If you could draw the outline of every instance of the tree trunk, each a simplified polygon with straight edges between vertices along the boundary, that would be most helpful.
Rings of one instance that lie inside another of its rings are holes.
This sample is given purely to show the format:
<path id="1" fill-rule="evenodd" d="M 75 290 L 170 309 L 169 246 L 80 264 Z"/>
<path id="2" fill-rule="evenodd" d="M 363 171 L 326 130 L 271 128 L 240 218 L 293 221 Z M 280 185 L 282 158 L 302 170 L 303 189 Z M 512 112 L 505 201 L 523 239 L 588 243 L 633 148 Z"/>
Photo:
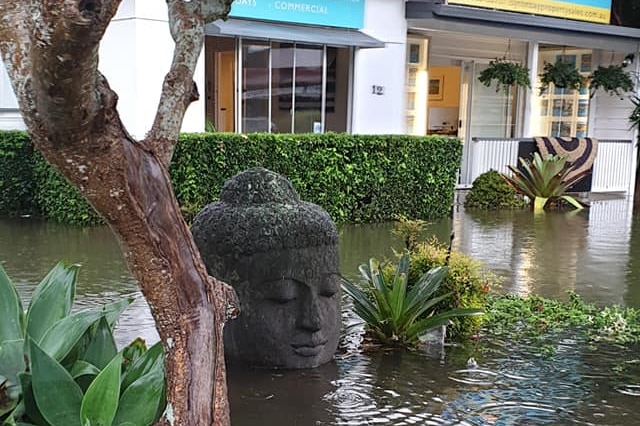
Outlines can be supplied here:
<path id="1" fill-rule="evenodd" d="M 135 142 L 123 127 L 116 109 L 117 97 L 98 70 L 98 44 L 117 9 L 120 0 L 0 0 L 0 49 L 33 143 L 49 162 L 57 167 L 85 196 L 106 221 L 118 237 L 128 265 L 149 305 L 165 349 L 167 381 L 167 409 L 160 423 L 175 425 L 228 425 L 229 420 L 222 341 L 222 331 L 231 294 L 224 284 L 208 276 L 179 209 L 168 177 L 167 170 L 186 108 L 194 98 L 193 72 L 203 43 L 205 22 L 227 14 L 232 0 L 167 0 L 171 33 L 176 43 L 173 64 L 166 78 L 156 119 L 147 140 Z"/>

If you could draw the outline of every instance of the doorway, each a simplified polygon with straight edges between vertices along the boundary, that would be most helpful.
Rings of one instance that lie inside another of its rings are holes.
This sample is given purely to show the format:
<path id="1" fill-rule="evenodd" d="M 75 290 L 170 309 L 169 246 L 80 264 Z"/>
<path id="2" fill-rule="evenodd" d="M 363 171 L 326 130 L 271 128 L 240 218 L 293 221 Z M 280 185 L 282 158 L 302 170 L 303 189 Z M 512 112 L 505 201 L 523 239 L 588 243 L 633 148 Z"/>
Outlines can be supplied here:
<path id="1" fill-rule="evenodd" d="M 226 38 L 206 37 L 205 46 L 205 69 L 209 71 L 206 74 L 206 129 L 224 132 L 235 132 L 235 115 L 234 110 L 235 100 L 234 96 L 235 90 L 235 40 Z"/>

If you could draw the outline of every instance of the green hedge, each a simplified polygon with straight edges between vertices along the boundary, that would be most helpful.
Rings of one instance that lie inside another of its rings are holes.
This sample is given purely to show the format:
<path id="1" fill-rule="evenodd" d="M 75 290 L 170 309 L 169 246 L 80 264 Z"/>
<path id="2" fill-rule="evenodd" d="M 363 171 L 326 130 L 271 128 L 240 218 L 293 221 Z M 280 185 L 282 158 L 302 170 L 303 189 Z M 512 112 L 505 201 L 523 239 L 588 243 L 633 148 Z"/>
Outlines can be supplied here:
<path id="1" fill-rule="evenodd" d="M 293 184 L 304 200 L 317 203 L 327 210 L 336 222 L 380 222 L 392 220 L 395 215 L 400 214 L 411 218 L 432 219 L 443 217 L 448 213 L 452 201 L 456 172 L 460 164 L 462 149 L 458 139 L 433 136 L 419 137 L 398 135 L 298 134 L 258 134 L 205 133 L 181 135 L 170 169 L 170 173 L 175 193 L 188 221 L 206 204 L 218 199 L 221 186 L 231 176 L 250 167 L 262 166 L 286 176 Z M 45 217 L 67 223 L 95 224 L 98 218 L 80 197 L 76 189 L 67 183 L 55 170 L 35 159 L 33 169 L 28 177 L 35 192 L 29 194 Z M 0 132 L 0 142 L 8 136 L 9 132 Z M 0 181 L 4 179 L 4 169 L 0 169 Z"/>
<path id="2" fill-rule="evenodd" d="M 34 196 L 36 192 L 36 181 L 33 176 L 35 159 L 32 145 L 27 134 L 20 131 L 0 132 L 0 214 L 7 215 L 30 215 L 38 213 L 38 209 Z"/>
<path id="3" fill-rule="evenodd" d="M 432 219 L 445 216 L 450 209 L 455 183 L 455 175 L 460 163 L 462 150 L 459 140 L 441 137 L 419 137 L 395 135 L 301 134 L 182 134 L 170 171 L 178 200 L 188 218 L 208 203 L 217 199 L 221 185 L 231 176 L 249 167 L 262 166 L 285 176 L 291 181 L 304 200 L 315 202 L 325 208 L 336 222 L 380 222 L 392 220 L 397 213 L 413 218 Z"/>

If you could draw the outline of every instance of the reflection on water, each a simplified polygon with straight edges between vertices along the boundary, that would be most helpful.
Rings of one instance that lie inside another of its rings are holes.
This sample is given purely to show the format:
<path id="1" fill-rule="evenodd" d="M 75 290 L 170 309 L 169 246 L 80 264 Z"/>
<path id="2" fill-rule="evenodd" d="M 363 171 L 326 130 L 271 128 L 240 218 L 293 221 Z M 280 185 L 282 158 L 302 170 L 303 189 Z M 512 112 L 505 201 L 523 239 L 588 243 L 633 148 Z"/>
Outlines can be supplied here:
<path id="1" fill-rule="evenodd" d="M 353 349 L 359 337 L 352 333 L 344 333 L 342 353 L 334 363 L 309 371 L 280 372 L 233 369 L 229 370 L 229 390 L 234 425 L 445 425 L 561 425 L 565 424 L 640 425 L 640 415 L 635 408 L 640 399 L 640 370 L 639 349 L 609 345 L 589 346 L 566 336 L 541 355 L 539 342 L 480 341 L 466 346 L 447 347 L 444 356 L 430 356 L 422 352 L 362 354 Z M 593 201 L 591 210 L 570 215 L 557 213 L 534 216 L 529 212 L 470 213 L 457 208 L 454 218 L 430 225 L 429 232 L 446 242 L 452 226 L 456 234 L 454 247 L 480 260 L 504 278 L 503 290 L 525 294 L 534 293 L 549 297 L 565 297 L 566 290 L 573 289 L 589 301 L 640 306 L 640 218 L 633 219 L 628 201 L 622 199 Z M 22 219 L 0 219 L 0 261 L 25 299 L 34 286 L 59 259 L 82 264 L 78 285 L 77 308 L 92 306 L 125 296 L 136 297 L 136 303 L 123 314 L 117 332 L 118 344 L 123 344 L 140 335 L 152 342 L 158 339 L 146 305 L 125 266 L 115 239 L 107 228 L 79 229 Z M 355 276 L 359 264 L 372 257 L 392 257 L 392 247 L 401 248 L 401 241 L 390 234 L 391 225 L 347 226 L 341 228 L 341 264 L 344 275 Z M 353 313 L 347 308 L 342 314 L 346 330 L 354 323 Z M 479 362 L 476 368 L 467 368 L 467 359 L 472 356 Z"/>

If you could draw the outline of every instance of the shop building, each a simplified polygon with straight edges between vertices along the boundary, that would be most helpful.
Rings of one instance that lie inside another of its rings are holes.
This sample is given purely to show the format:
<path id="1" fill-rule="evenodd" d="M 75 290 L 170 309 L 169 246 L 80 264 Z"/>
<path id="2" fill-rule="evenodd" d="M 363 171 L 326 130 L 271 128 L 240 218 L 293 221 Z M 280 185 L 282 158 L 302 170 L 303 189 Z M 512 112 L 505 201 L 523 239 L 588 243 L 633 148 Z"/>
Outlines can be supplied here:
<path id="1" fill-rule="evenodd" d="M 194 78 L 200 90 L 200 99 L 189 107 L 183 123 L 183 131 L 203 131 L 207 125 L 221 131 L 242 132 L 308 132 L 401 133 L 405 131 L 404 104 L 404 71 L 406 28 L 404 0 L 235 0 L 228 20 L 207 24 L 205 46 Z M 163 79 L 171 63 L 173 44 L 168 29 L 166 3 L 159 1 L 124 0 L 108 29 L 100 48 L 100 68 L 120 97 L 118 107 L 124 123 L 133 135 L 142 138 L 152 125 Z M 22 128 L 23 124 L 7 78 L 4 73 L 0 78 L 0 128 Z"/>
<path id="2" fill-rule="evenodd" d="M 465 164 L 461 173 L 461 183 L 466 186 L 485 167 L 472 152 L 474 141 L 516 139 L 544 136 L 594 137 L 604 141 L 636 141 L 636 131 L 630 129 L 628 118 L 633 108 L 628 96 L 618 97 L 601 92 L 551 90 L 540 94 L 538 80 L 544 64 L 562 58 L 573 63 L 586 78 L 595 68 L 630 61 L 628 68 L 636 77 L 640 68 L 640 30 L 608 25 L 611 0 L 532 0 L 525 2 L 493 0 L 235 0 L 228 20 L 207 24 L 205 46 L 194 78 L 202 95 L 186 112 L 183 131 L 201 131 L 206 128 L 232 132 L 341 132 L 379 134 L 436 134 L 460 137 L 465 145 Z M 168 31 L 166 5 L 162 2 L 124 0 L 100 45 L 100 68 L 120 97 L 118 109 L 128 130 L 140 139 L 152 125 L 163 79 L 171 61 L 173 44 Z M 517 62 L 529 68 L 532 88 L 498 92 L 479 83 L 478 75 L 497 57 Z M 0 76 L 0 129 L 24 127 L 11 89 L 3 69 Z M 624 170 L 634 166 L 627 146 L 615 155 L 629 159 Z M 491 148 L 504 153 L 514 148 Z M 501 160 L 513 162 L 513 153 Z"/>
<path id="3" fill-rule="evenodd" d="M 581 0 L 512 2 L 504 0 L 456 0 L 442 1 L 407 1 L 406 14 L 408 32 L 407 55 L 407 132 L 415 134 L 444 134 L 460 136 L 466 146 L 460 184 L 467 187 L 480 173 L 499 165 L 516 164 L 519 141 L 539 136 L 568 137 L 591 137 L 600 140 L 600 175 L 603 180 L 597 190 L 630 190 L 635 167 L 634 143 L 638 133 L 631 129 L 628 119 L 634 107 L 630 99 L 634 92 L 619 96 L 611 96 L 603 91 L 575 90 L 552 88 L 540 93 L 540 78 L 544 65 L 562 59 L 573 64 L 585 79 L 598 67 L 626 63 L 628 73 L 637 79 L 639 67 L 640 29 L 608 25 L 611 0 Z M 498 57 L 519 63 L 529 68 L 532 88 L 496 92 L 494 85 L 486 88 L 477 77 Z M 615 184 L 603 174 L 618 174 Z"/>

